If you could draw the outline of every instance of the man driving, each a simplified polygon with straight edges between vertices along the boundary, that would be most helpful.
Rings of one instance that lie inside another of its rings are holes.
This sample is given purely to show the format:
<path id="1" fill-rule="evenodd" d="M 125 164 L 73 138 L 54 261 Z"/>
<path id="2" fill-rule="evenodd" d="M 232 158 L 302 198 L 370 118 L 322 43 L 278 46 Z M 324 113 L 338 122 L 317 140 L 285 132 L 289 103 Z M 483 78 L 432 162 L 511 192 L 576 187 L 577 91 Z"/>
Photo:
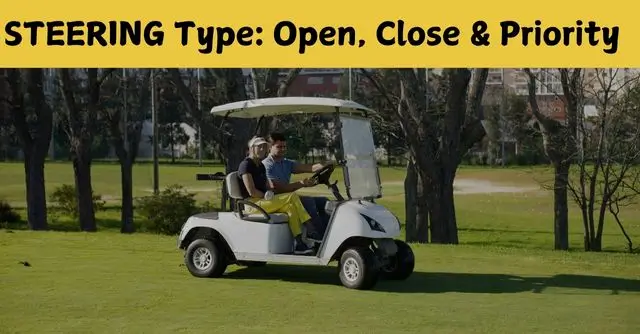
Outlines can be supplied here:
<path id="1" fill-rule="evenodd" d="M 286 149 L 286 137 L 280 133 L 272 133 L 269 137 L 270 149 L 270 153 L 262 162 L 266 169 L 267 177 L 271 186 L 275 193 L 284 193 L 293 192 L 304 187 L 311 187 L 316 185 L 313 180 L 306 178 L 298 182 L 291 183 L 291 174 L 313 173 L 321 169 L 326 166 L 334 164 L 331 162 L 327 162 L 320 164 L 303 164 L 289 159 L 285 157 Z M 327 201 L 327 197 L 303 196 L 299 196 L 306 210 L 312 218 L 310 229 L 306 229 L 306 238 L 312 240 L 321 241 L 324 235 L 330 217 L 326 213 L 324 209 Z"/>

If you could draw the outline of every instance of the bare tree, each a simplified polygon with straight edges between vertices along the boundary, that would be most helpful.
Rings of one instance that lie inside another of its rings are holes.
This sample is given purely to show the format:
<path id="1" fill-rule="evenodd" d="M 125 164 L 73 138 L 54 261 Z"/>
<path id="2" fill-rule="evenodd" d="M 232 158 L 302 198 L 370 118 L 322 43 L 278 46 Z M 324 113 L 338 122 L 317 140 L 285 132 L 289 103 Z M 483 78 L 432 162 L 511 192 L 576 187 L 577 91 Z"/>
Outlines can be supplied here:
<path id="1" fill-rule="evenodd" d="M 254 79 L 254 85 L 256 85 L 255 93 L 258 95 L 253 98 L 260 98 L 283 97 L 287 95 L 289 88 L 302 70 L 298 68 L 290 69 L 287 73 L 284 78 L 281 78 L 281 74 L 284 69 L 280 68 L 271 68 L 267 69 L 252 69 L 252 76 Z M 265 136 L 271 131 L 277 128 L 279 117 L 264 117 L 260 122 L 258 130 L 258 134 Z"/>
<path id="2" fill-rule="evenodd" d="M 559 121 L 543 113 L 540 108 L 538 101 L 537 90 L 538 86 L 548 84 L 540 78 L 547 73 L 543 70 L 535 72 L 530 69 L 523 69 L 528 78 L 528 90 L 529 102 L 532 113 L 538 124 L 542 135 L 545 153 L 553 165 L 554 171 L 554 183 L 553 187 L 554 195 L 554 249 L 559 250 L 568 250 L 569 246 L 568 233 L 568 182 L 570 166 L 575 156 L 577 146 L 576 141 L 578 118 L 583 108 L 582 69 L 562 68 L 558 70 L 562 89 L 562 96 L 557 96 L 564 102 L 566 113 L 566 120 Z"/>
<path id="3" fill-rule="evenodd" d="M 121 175 L 121 190 L 122 196 L 121 203 L 121 233 L 133 233 L 135 229 L 133 219 L 134 215 L 133 208 L 133 175 L 132 171 L 138 152 L 143 125 L 147 117 L 151 102 L 150 81 L 150 70 L 129 69 L 127 74 L 113 75 L 104 82 L 102 93 L 105 97 L 105 106 L 101 110 L 104 119 L 108 127 L 110 140 L 113 146 L 120 165 Z M 127 113 L 125 123 L 123 113 Z"/>
<path id="4" fill-rule="evenodd" d="M 488 69 L 473 70 L 462 68 L 460 69 L 445 69 L 442 76 L 432 75 L 433 79 L 427 83 L 427 71 L 423 69 L 400 69 L 375 71 L 361 70 L 370 81 L 388 100 L 390 104 L 396 106 L 396 119 L 402 127 L 408 146 L 411 157 L 406 181 L 407 223 L 407 241 L 428 242 L 428 228 L 433 243 L 458 243 L 458 233 L 453 194 L 453 181 L 462 157 L 472 146 L 484 137 L 486 131 L 482 125 L 482 114 L 481 105 Z M 390 85 L 393 81 L 398 85 Z"/>
<path id="5" fill-rule="evenodd" d="M 52 130 L 53 112 L 46 100 L 43 82 L 43 69 L 37 68 L 35 69 L 3 69 L 0 74 L 0 108 L 9 110 L 13 120 L 13 124 L 19 136 L 24 156 L 24 164 L 26 188 L 26 195 L 29 227 L 33 230 L 48 230 L 44 167 L 44 163 L 49 148 Z"/>
<path id="6" fill-rule="evenodd" d="M 635 167 L 640 157 L 640 131 L 637 126 L 640 120 L 640 88 L 637 84 L 639 76 L 623 77 L 621 69 L 595 69 L 592 75 L 592 79 L 584 84 L 585 98 L 593 102 L 598 114 L 588 119 L 582 119 L 578 124 L 578 150 L 581 154 L 577 160 L 578 177 L 570 179 L 568 186 L 573 198 L 581 209 L 584 231 L 584 251 L 602 251 L 602 236 L 607 210 L 611 211 L 628 242 L 632 252 L 632 243 L 618 216 L 620 206 L 630 203 L 640 190 L 640 172 Z"/>
<path id="7" fill-rule="evenodd" d="M 81 231 L 97 231 L 93 204 L 93 193 L 91 181 L 91 151 L 93 136 L 96 129 L 97 119 L 101 111 L 102 103 L 100 91 L 102 85 L 105 80 L 115 69 L 108 69 L 100 71 L 95 68 L 90 68 L 85 71 L 79 70 L 59 69 L 59 81 L 65 105 L 64 110 L 61 114 L 62 125 L 69 139 L 74 171 L 74 175 Z"/>
<path id="8" fill-rule="evenodd" d="M 406 141 L 404 137 L 399 123 L 397 122 L 396 109 L 395 105 L 390 105 L 388 100 L 365 79 L 361 79 L 362 75 L 357 71 L 352 73 L 352 82 L 350 86 L 348 74 L 343 74 L 340 81 L 338 94 L 340 98 L 348 99 L 350 94 L 352 100 L 366 105 L 377 112 L 370 115 L 376 144 L 382 146 L 386 149 L 388 164 L 391 164 L 392 158 L 406 154 Z M 383 85 L 397 85 L 397 83 L 389 82 L 380 83 Z M 349 93 L 349 85 L 352 89 Z"/>

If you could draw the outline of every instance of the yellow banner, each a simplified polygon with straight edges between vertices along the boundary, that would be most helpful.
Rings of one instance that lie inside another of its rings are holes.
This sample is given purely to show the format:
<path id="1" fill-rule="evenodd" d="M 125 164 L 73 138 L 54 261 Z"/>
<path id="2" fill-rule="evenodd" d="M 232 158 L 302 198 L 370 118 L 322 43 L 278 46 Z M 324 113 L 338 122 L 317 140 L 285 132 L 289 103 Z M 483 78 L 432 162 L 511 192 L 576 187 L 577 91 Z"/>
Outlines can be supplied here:
<path id="1" fill-rule="evenodd" d="M 338 0 L 310 1 L 288 0 L 272 1 L 256 0 L 226 1 L 196 0 L 175 2 L 169 1 L 112 0 L 103 2 L 35 0 L 14 1 L 2 0 L 0 9 L 0 66 L 5 67 L 434 67 L 640 67 L 640 23 L 633 1 L 555 0 L 538 0 L 531 3 L 499 0 L 471 1 L 435 1 L 415 0 L 393 1 Z"/>

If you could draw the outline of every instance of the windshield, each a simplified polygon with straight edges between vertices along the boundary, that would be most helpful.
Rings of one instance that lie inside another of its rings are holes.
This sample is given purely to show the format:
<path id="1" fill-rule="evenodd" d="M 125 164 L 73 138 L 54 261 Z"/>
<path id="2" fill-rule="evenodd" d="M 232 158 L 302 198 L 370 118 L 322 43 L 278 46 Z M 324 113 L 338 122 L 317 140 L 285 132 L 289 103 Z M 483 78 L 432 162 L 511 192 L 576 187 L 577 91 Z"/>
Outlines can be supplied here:
<path id="1" fill-rule="evenodd" d="M 347 189 L 347 194 L 352 198 L 377 198 L 381 197 L 381 188 L 377 165 L 372 129 L 369 119 L 358 117 L 341 115 L 340 118 L 342 125 L 341 133 L 344 156 L 346 163 L 345 185 Z"/>

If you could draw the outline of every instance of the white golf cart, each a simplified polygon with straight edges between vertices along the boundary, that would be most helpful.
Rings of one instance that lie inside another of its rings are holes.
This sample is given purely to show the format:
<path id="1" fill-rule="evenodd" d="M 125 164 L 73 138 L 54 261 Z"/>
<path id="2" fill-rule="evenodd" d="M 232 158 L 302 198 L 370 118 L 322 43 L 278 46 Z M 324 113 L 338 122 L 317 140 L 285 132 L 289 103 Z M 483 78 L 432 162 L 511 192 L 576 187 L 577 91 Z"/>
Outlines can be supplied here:
<path id="1" fill-rule="evenodd" d="M 339 277 L 344 287 L 358 289 L 372 289 L 379 279 L 404 280 L 412 274 L 414 267 L 414 255 L 409 245 L 402 241 L 393 239 L 400 235 L 400 222 L 397 217 L 384 207 L 374 202 L 382 196 L 371 125 L 367 115 L 374 111 L 354 102 L 330 98 L 286 97 L 282 98 L 269 98 L 236 102 L 214 107 L 211 113 L 226 117 L 260 118 L 266 116 L 301 114 L 329 114 L 335 117 L 335 135 L 340 143 L 336 157 L 342 167 L 347 199 L 342 198 L 336 183 L 328 181 L 335 166 L 328 166 L 314 173 L 312 177 L 332 190 L 335 199 L 327 202 L 325 209 L 331 217 L 322 241 L 316 245 L 316 255 L 293 255 L 293 236 L 287 222 L 289 217 L 282 213 L 268 214 L 255 204 L 242 198 L 237 173 L 233 172 L 224 177 L 229 196 L 235 203 L 235 212 L 210 212 L 197 214 L 189 218 L 182 228 L 177 242 L 179 248 L 185 250 L 185 263 L 191 274 L 197 277 L 217 277 L 222 275 L 229 264 L 257 266 L 270 262 L 309 265 L 327 265 L 334 260 L 338 261 Z M 254 213 L 247 213 L 244 206 L 252 207 Z M 202 176 L 198 179 L 208 179 Z"/>

